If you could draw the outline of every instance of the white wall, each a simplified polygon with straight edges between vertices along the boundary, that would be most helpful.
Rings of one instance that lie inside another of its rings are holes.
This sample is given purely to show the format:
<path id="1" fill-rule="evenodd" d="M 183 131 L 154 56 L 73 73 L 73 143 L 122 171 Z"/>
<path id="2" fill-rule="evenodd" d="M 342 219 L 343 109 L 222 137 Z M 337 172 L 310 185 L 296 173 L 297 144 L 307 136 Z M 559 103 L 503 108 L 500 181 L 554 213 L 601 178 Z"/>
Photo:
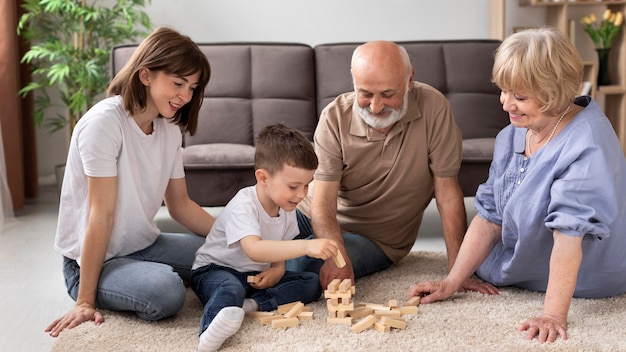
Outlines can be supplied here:
<path id="1" fill-rule="evenodd" d="M 146 10 L 155 26 L 164 25 L 172 26 L 198 42 L 260 41 L 297 42 L 308 44 L 312 46 L 323 43 L 342 42 L 359 42 L 380 39 L 393 41 L 439 39 L 483 39 L 488 37 L 488 0 L 312 0 L 308 1 L 296 0 L 153 0 Z M 38 130 L 37 136 L 38 170 L 41 183 L 53 182 L 54 165 L 65 163 L 67 144 L 67 139 L 63 131 L 50 135 L 46 130 Z"/>

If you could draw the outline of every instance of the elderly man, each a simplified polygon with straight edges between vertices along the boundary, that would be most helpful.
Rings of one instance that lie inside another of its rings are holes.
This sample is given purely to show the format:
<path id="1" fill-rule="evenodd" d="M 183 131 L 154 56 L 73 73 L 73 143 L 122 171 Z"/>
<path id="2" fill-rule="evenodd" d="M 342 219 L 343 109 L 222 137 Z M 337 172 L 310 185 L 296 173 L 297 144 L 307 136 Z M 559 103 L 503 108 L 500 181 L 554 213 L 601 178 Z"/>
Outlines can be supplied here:
<path id="1" fill-rule="evenodd" d="M 427 84 L 413 81 L 414 72 L 405 49 L 392 42 L 376 41 L 359 46 L 353 53 L 351 68 L 355 92 L 343 93 L 324 109 L 314 136 L 316 152 L 320 161 L 309 197 L 299 204 L 298 217 L 302 237 L 336 239 L 347 264 L 341 268 L 332 261 L 303 257 L 288 261 L 287 270 L 320 272 L 320 283 L 324 288 L 332 279 L 354 279 L 383 270 L 409 253 L 416 239 L 424 211 L 434 195 L 442 222 L 449 267 L 454 263 L 467 226 L 463 196 L 457 178 L 462 155 L 461 133 L 455 122 L 449 103 L 443 94 Z"/>

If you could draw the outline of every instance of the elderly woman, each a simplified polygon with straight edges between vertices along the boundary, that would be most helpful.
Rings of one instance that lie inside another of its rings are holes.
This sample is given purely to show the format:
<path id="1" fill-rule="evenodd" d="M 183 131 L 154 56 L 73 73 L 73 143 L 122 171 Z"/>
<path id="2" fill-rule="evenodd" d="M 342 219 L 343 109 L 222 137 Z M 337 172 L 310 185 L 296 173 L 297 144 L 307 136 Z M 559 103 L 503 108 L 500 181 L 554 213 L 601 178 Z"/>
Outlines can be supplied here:
<path id="1" fill-rule="evenodd" d="M 543 28 L 517 33 L 507 38 L 496 52 L 492 80 L 501 90 L 501 101 L 504 110 L 508 112 L 511 124 L 502 130 L 497 137 L 488 181 L 479 187 L 475 199 L 477 214 L 468 229 L 455 264 L 446 278 L 437 282 L 416 283 L 410 287 L 410 296 L 423 295 L 422 304 L 445 299 L 461 289 L 462 282 L 475 273 L 480 278 L 496 286 L 512 285 L 545 293 L 543 312 L 520 325 L 519 330 L 526 331 L 525 338 L 553 342 L 558 336 L 567 339 L 567 316 L 572 297 L 599 298 L 623 294 L 626 289 L 626 163 L 622 149 L 611 124 L 598 105 L 589 96 L 575 97 L 581 83 L 582 69 L 581 58 L 569 39 L 557 30 Z M 490 293 L 497 294 L 497 288 L 491 287 Z"/>

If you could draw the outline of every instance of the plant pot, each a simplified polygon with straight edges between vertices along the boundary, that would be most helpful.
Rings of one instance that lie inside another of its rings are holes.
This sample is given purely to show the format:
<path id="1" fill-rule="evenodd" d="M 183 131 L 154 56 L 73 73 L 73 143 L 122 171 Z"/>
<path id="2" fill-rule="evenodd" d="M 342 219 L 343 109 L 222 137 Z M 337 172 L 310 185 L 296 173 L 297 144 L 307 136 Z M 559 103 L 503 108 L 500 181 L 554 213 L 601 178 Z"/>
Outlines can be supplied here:
<path id="1" fill-rule="evenodd" d="M 597 84 L 598 86 L 605 85 L 611 85 L 610 79 L 609 70 L 609 62 L 610 48 L 605 48 L 601 49 L 599 47 L 596 51 L 598 56 L 598 69 Z"/>

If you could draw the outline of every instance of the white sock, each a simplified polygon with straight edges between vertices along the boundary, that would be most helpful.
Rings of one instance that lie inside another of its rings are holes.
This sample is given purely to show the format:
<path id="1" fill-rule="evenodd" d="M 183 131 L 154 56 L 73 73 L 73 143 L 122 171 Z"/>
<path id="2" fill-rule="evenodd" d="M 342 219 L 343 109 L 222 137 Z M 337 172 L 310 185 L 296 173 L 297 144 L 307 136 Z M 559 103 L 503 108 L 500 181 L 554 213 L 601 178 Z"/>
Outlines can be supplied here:
<path id="1" fill-rule="evenodd" d="M 256 311 L 260 308 L 259 307 L 255 300 L 251 298 L 247 298 L 243 300 L 243 305 L 242 307 L 245 313 L 246 314 Z"/>
<path id="2" fill-rule="evenodd" d="M 242 323 L 245 314 L 242 308 L 234 306 L 222 308 L 205 331 L 200 335 L 198 349 L 199 352 L 206 352 L 218 350 L 227 338 L 235 334 L 239 329 Z"/>

